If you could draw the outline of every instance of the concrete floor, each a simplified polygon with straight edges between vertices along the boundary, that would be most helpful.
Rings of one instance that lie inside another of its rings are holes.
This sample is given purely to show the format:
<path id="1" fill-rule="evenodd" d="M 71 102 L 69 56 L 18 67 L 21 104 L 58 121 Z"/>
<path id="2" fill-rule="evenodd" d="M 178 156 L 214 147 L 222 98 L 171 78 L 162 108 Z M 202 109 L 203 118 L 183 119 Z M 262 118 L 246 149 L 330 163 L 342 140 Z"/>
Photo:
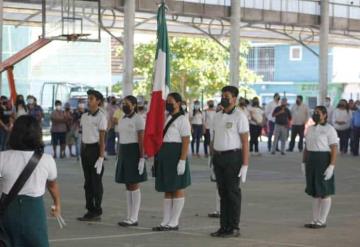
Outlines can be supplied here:
<path id="1" fill-rule="evenodd" d="M 68 225 L 63 229 L 59 229 L 56 220 L 48 218 L 50 245 L 56 247 L 69 246 L 104 247 L 117 246 L 130 247 L 153 246 L 185 246 L 189 247 L 196 246 L 262 246 L 276 247 L 283 246 L 305 247 L 318 246 L 360 247 L 360 158 L 355 158 L 348 156 L 339 157 L 336 170 L 336 179 L 337 193 L 333 199 L 333 206 L 328 219 L 328 228 L 320 230 L 311 230 L 303 228 L 303 224 L 311 221 L 311 198 L 304 194 L 304 180 L 300 171 L 301 154 L 294 152 L 285 156 L 265 154 L 260 157 L 251 157 L 247 183 L 242 186 L 243 192 L 243 198 L 241 222 L 241 237 L 233 239 L 214 239 L 209 236 L 210 232 L 217 230 L 219 220 L 207 218 L 207 214 L 215 209 L 215 184 L 210 182 L 206 158 L 193 158 L 191 165 L 193 185 L 187 190 L 187 199 L 181 220 L 179 232 L 168 232 L 162 233 L 152 232 L 151 228 L 161 222 L 162 212 L 162 194 L 155 192 L 153 178 L 143 184 L 142 193 L 142 206 L 140 214 L 140 226 L 130 229 L 117 227 L 117 222 L 124 218 L 126 211 L 125 191 L 124 186 L 114 183 L 115 158 L 110 158 L 106 163 L 106 171 L 104 177 L 104 186 L 105 190 L 103 206 L 104 212 L 101 222 L 90 224 L 76 221 L 76 217 L 81 216 L 85 211 L 84 207 L 83 176 L 78 162 L 74 159 L 58 160 L 59 180 L 62 198 L 63 215 Z M 46 199 L 47 207 L 50 208 L 50 198 L 47 194 Z"/>

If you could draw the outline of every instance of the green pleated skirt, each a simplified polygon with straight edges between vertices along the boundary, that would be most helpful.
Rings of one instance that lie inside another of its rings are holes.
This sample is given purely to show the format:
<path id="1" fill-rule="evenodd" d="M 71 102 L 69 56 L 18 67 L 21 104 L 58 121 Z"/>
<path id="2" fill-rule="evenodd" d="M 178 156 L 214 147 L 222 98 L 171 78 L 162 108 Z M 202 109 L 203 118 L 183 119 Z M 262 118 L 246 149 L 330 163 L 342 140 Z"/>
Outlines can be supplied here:
<path id="1" fill-rule="evenodd" d="M 12 247 L 47 247 L 49 246 L 47 226 L 47 221 L 46 214 L 44 206 L 43 197 L 16 196 L 16 199 L 11 202 L 9 206 L 4 213 L 2 220 L 5 229 L 9 236 Z"/>
<path id="2" fill-rule="evenodd" d="M 174 192 L 178 190 L 184 189 L 190 185 L 191 183 L 190 169 L 188 160 L 186 160 L 186 165 L 185 172 L 182 176 L 177 175 L 177 166 L 181 156 L 182 143 L 163 143 L 163 144 L 159 152 L 155 158 L 155 171 L 156 175 L 155 182 L 155 187 L 156 191 L 161 192 Z"/>
<path id="3" fill-rule="evenodd" d="M 115 180 L 117 183 L 126 184 L 134 184 L 146 181 L 147 179 L 147 175 L 146 166 L 145 166 L 143 175 L 139 175 L 138 165 L 140 158 L 140 152 L 138 143 L 132 143 L 130 144 L 120 144 L 118 157 L 116 169 Z"/>
<path id="4" fill-rule="evenodd" d="M 308 152 L 308 159 L 306 163 L 306 187 L 305 192 L 310 196 L 317 198 L 321 197 L 322 198 L 335 194 L 335 182 L 334 175 L 330 180 L 324 181 L 324 173 L 330 164 L 330 152 Z"/>

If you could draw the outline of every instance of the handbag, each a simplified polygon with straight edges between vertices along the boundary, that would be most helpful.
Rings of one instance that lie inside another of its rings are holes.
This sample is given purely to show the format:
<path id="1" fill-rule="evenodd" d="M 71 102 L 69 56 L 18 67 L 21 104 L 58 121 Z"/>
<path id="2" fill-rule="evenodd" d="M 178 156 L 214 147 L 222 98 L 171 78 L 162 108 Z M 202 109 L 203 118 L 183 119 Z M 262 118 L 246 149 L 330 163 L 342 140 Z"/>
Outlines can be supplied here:
<path id="1" fill-rule="evenodd" d="M 7 195 L 3 193 L 1 196 L 0 201 L 0 247 L 11 247 L 11 244 L 10 239 L 7 233 L 3 224 L 3 216 L 6 210 L 10 204 L 16 197 L 27 181 L 38 164 L 44 152 L 40 151 L 35 151 L 34 153 L 21 173 Z"/>
<path id="2" fill-rule="evenodd" d="M 172 116 L 172 117 L 166 125 L 163 131 L 163 136 L 164 138 L 169 128 L 174 121 L 184 113 L 180 112 L 179 112 Z M 151 169 L 152 173 L 152 177 L 156 177 L 157 170 L 158 164 L 157 153 L 154 158 L 154 163 Z"/>

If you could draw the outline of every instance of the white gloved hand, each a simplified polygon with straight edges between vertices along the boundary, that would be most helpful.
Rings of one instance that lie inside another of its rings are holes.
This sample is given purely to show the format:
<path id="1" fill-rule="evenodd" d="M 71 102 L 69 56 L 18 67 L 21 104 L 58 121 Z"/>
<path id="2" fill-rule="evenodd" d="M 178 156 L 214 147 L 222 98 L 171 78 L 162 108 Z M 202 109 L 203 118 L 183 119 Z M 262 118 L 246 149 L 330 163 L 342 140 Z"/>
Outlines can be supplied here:
<path id="1" fill-rule="evenodd" d="M 331 164 L 330 164 L 324 173 L 325 178 L 323 179 L 328 180 L 330 180 L 334 174 L 334 170 L 335 166 Z"/>
<path id="2" fill-rule="evenodd" d="M 96 168 L 96 172 L 97 174 L 101 174 L 102 169 L 103 167 L 104 157 L 99 157 L 97 161 L 96 162 L 94 167 Z"/>
<path id="3" fill-rule="evenodd" d="M 179 160 L 177 168 L 177 173 L 179 176 L 184 174 L 185 173 L 186 161 L 184 160 Z"/>
<path id="4" fill-rule="evenodd" d="M 301 163 L 301 171 L 303 176 L 307 175 L 306 174 L 305 163 L 303 163 L 305 162 Z"/>
<path id="5" fill-rule="evenodd" d="M 238 175 L 239 179 L 240 177 L 243 184 L 244 183 L 246 182 L 247 171 L 248 169 L 248 165 L 242 165 L 240 171 Z"/>
<path id="6" fill-rule="evenodd" d="M 145 164 L 145 160 L 144 158 L 140 158 L 138 165 L 138 167 L 139 175 L 143 175 L 144 171 Z"/>

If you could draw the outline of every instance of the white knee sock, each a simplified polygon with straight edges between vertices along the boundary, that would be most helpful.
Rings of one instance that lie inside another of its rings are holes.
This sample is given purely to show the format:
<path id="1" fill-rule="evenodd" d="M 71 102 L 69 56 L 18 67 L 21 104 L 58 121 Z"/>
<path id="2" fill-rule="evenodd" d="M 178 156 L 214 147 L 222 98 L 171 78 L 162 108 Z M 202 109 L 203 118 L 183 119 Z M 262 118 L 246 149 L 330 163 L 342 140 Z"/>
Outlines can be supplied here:
<path id="1" fill-rule="evenodd" d="M 160 225 L 163 226 L 167 226 L 170 221 L 171 213 L 173 205 L 173 199 L 164 199 L 163 202 L 163 220 Z"/>
<path id="2" fill-rule="evenodd" d="M 138 222 L 138 216 L 141 203 L 141 194 L 140 189 L 138 189 L 136 190 L 131 192 L 132 196 L 132 204 L 131 215 L 130 220 L 133 222 Z"/>
<path id="3" fill-rule="evenodd" d="M 321 199 L 320 208 L 320 217 L 319 219 L 320 223 L 325 224 L 326 224 L 328 215 L 330 211 L 331 205 L 331 197 L 327 197 L 329 198 Z"/>
<path id="4" fill-rule="evenodd" d="M 174 199 L 173 200 L 173 209 L 172 207 L 170 222 L 167 224 L 171 227 L 175 227 L 179 225 L 179 219 L 181 215 L 183 207 L 184 207 L 185 199 L 186 198 L 176 198 Z"/>
<path id="5" fill-rule="evenodd" d="M 216 212 L 220 213 L 220 197 L 217 189 L 216 191 Z"/>
<path id="6" fill-rule="evenodd" d="M 126 192 L 127 204 L 127 220 L 130 220 L 131 216 L 132 206 L 132 195 L 131 191 L 127 190 Z"/>
<path id="7" fill-rule="evenodd" d="M 319 220 L 320 216 L 320 211 L 321 199 L 319 198 L 314 198 L 313 201 L 312 209 L 313 211 L 313 222 L 315 222 Z"/>

